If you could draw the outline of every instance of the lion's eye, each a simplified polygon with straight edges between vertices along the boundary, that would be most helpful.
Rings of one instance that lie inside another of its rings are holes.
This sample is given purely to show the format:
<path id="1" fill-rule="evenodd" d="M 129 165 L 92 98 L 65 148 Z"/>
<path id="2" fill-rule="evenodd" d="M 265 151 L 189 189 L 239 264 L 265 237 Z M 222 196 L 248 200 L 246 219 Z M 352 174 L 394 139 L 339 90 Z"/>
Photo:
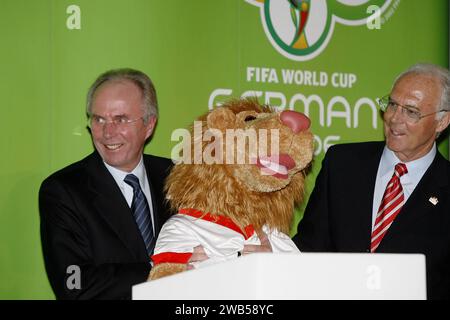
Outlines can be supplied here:
<path id="1" fill-rule="evenodd" d="M 252 121 L 257 119 L 256 118 L 256 117 L 252 115 L 248 115 L 250 116 L 246 116 L 244 120 L 246 122 Z"/>

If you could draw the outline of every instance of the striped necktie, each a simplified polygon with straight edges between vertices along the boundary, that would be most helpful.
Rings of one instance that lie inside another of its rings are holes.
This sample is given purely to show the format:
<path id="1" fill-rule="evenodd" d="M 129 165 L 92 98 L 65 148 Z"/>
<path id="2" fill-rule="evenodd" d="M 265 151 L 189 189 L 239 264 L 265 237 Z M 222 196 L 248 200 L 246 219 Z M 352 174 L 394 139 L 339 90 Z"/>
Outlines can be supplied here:
<path id="1" fill-rule="evenodd" d="M 135 220 L 140 231 L 146 247 L 148 255 L 151 256 L 153 249 L 153 239 L 154 237 L 152 223 L 150 215 L 150 211 L 148 203 L 139 183 L 139 179 L 133 174 L 129 174 L 125 177 L 124 181 L 133 188 L 133 198 L 131 207 Z"/>
<path id="2" fill-rule="evenodd" d="M 371 246 L 370 248 L 371 252 L 375 252 L 387 231 L 400 211 L 404 203 L 404 198 L 403 189 L 400 181 L 400 177 L 408 172 L 406 165 L 402 163 L 398 163 L 395 167 L 394 173 L 387 186 L 376 217 L 374 226 L 371 237 Z"/>

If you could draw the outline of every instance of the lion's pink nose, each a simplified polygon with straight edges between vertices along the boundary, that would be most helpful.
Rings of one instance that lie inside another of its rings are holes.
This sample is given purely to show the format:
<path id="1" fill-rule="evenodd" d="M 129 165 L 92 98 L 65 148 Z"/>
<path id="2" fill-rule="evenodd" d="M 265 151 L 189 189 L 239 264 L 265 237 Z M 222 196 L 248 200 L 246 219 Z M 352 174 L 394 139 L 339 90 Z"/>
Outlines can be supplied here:
<path id="1" fill-rule="evenodd" d="M 290 128 L 296 134 L 302 131 L 307 130 L 310 126 L 310 119 L 302 113 L 297 112 L 289 110 L 286 110 L 281 112 L 280 117 L 281 122 Z"/>

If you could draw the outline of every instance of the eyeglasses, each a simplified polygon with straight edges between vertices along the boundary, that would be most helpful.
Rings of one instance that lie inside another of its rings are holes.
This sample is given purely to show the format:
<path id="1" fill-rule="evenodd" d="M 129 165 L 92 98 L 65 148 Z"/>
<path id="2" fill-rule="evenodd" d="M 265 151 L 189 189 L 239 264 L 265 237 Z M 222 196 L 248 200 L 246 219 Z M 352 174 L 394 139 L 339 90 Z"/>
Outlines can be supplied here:
<path id="1" fill-rule="evenodd" d="M 88 122 L 88 127 L 92 129 L 97 128 L 102 128 L 107 125 L 106 124 L 110 123 L 114 126 L 118 128 L 122 128 L 127 126 L 129 124 L 145 118 L 143 116 L 135 119 L 128 119 L 128 117 L 122 115 L 113 117 L 113 119 L 109 120 L 106 119 L 100 116 L 94 115 L 93 115 L 89 117 Z"/>
<path id="2" fill-rule="evenodd" d="M 413 106 L 401 105 L 392 100 L 390 96 L 386 94 L 386 96 L 377 99 L 377 103 L 378 103 L 382 112 L 389 114 L 393 114 L 397 111 L 398 107 L 401 107 L 401 114 L 405 117 L 408 122 L 416 123 L 425 117 L 436 114 L 440 112 L 447 112 L 450 110 L 438 110 L 438 111 L 422 115 L 422 113 Z"/>

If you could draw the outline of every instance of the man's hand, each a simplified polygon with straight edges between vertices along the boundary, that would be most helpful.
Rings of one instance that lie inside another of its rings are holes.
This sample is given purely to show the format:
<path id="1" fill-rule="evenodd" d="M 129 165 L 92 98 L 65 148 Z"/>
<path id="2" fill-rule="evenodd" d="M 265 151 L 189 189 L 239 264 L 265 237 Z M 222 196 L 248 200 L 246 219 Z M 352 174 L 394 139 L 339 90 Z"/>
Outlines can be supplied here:
<path id="1" fill-rule="evenodd" d="M 256 232 L 261 244 L 259 245 L 244 245 L 244 248 L 242 254 L 248 254 L 262 252 L 272 252 L 272 248 L 270 242 L 266 233 L 261 230 Z"/>
<path id="2" fill-rule="evenodd" d="M 196 268 L 192 265 L 192 263 L 205 261 L 206 260 L 209 258 L 200 244 L 199 246 L 195 247 L 192 255 L 188 262 L 187 266 L 187 270 L 191 270 Z"/>
<path id="3" fill-rule="evenodd" d="M 261 230 L 261 231 L 256 232 L 261 244 L 259 245 L 246 245 L 244 246 L 242 254 L 247 254 L 263 252 L 272 252 L 272 248 L 270 242 L 266 233 Z M 188 262 L 187 266 L 187 270 L 191 270 L 196 268 L 192 264 L 192 263 L 205 261 L 209 258 L 201 245 L 195 247 L 192 255 Z"/>

